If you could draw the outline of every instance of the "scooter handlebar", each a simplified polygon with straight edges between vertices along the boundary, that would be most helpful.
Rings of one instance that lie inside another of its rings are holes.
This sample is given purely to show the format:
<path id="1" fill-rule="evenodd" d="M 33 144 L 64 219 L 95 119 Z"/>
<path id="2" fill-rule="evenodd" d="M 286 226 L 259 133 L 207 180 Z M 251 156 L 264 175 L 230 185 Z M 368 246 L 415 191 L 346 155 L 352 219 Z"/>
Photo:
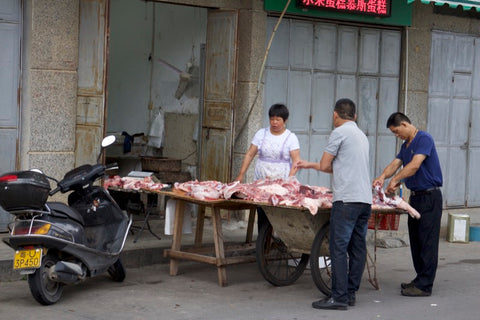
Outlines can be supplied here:
<path id="1" fill-rule="evenodd" d="M 49 192 L 50 197 L 51 196 L 58 192 L 61 188 L 57 186 L 57 187 Z"/>

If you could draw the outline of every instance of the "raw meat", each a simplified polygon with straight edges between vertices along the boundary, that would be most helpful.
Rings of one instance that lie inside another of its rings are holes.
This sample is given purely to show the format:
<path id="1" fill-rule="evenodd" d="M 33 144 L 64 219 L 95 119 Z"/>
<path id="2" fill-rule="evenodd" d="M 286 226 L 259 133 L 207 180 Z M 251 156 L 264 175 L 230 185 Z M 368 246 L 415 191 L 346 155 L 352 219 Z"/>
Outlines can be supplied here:
<path id="1" fill-rule="evenodd" d="M 288 205 L 307 208 L 312 214 L 316 214 L 319 207 L 331 207 L 331 195 L 328 188 L 320 187 L 312 187 L 305 185 L 301 185 L 295 177 L 284 180 L 280 179 L 273 180 L 267 179 L 263 179 L 250 183 L 243 184 L 237 181 L 231 183 L 225 184 L 215 181 L 210 181 L 198 182 L 197 180 L 174 184 L 175 188 L 186 192 L 186 194 L 197 199 L 205 200 L 228 199 L 240 199 L 247 200 L 259 203 L 268 203 L 274 205 Z"/>
<path id="2" fill-rule="evenodd" d="M 174 187 L 179 190 L 184 191 L 187 195 L 200 200 L 217 200 L 223 198 L 223 190 L 226 185 L 220 182 L 211 180 L 200 182 L 197 180 L 182 183 L 174 182 Z"/>
<path id="3" fill-rule="evenodd" d="M 225 184 L 217 181 L 204 181 L 200 182 L 197 180 L 173 184 L 176 189 L 184 191 L 187 195 L 200 200 L 237 199 L 247 200 L 258 203 L 265 203 L 273 205 L 291 206 L 307 208 L 313 216 L 316 214 L 319 208 L 332 208 L 332 193 L 327 187 L 303 185 L 293 176 L 285 180 L 281 179 L 269 180 L 271 179 L 262 179 L 249 183 L 241 183 L 237 181 Z M 413 217 L 418 219 L 420 216 L 418 212 L 400 197 L 397 196 L 392 198 L 386 196 L 382 189 L 378 186 L 373 194 L 372 209 L 387 209 L 398 208 L 406 211 Z"/>
<path id="4" fill-rule="evenodd" d="M 380 184 L 376 184 L 375 187 L 376 196 L 373 197 L 372 205 L 372 209 L 375 209 L 389 207 L 393 207 L 401 209 L 407 211 L 409 215 L 413 218 L 418 219 L 421 217 L 418 211 L 416 210 L 400 197 L 399 196 L 389 197 L 385 195 L 385 193 Z"/>
<path id="5" fill-rule="evenodd" d="M 153 181 L 151 177 L 140 178 L 128 177 L 121 177 L 116 175 L 107 179 L 106 179 L 103 185 L 104 188 L 107 189 L 110 187 L 116 187 L 128 190 L 137 190 L 144 189 L 155 190 L 159 190 L 168 186 L 167 184 L 158 183 Z"/>

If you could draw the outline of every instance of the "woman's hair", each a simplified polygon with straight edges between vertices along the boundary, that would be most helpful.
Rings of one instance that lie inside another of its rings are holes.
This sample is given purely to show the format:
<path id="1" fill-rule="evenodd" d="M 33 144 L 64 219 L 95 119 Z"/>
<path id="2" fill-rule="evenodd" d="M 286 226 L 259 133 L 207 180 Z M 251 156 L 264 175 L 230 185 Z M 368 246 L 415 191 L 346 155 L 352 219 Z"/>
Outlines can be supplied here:
<path id="1" fill-rule="evenodd" d="M 396 112 L 392 114 L 391 114 L 387 121 L 386 127 L 389 128 L 392 126 L 395 127 L 397 127 L 401 125 L 401 122 L 406 122 L 411 124 L 411 122 L 409 118 L 404 114 L 400 112 Z"/>
<path id="2" fill-rule="evenodd" d="M 355 118 L 356 112 L 356 108 L 355 104 L 352 100 L 345 98 L 337 101 L 335 105 L 334 110 L 338 115 L 341 119 L 350 120 L 354 120 Z"/>
<path id="3" fill-rule="evenodd" d="M 285 121 L 287 120 L 289 116 L 289 112 L 287 107 L 283 104 L 275 104 L 271 106 L 268 113 L 269 117 L 269 118 L 274 117 L 280 117 Z"/>

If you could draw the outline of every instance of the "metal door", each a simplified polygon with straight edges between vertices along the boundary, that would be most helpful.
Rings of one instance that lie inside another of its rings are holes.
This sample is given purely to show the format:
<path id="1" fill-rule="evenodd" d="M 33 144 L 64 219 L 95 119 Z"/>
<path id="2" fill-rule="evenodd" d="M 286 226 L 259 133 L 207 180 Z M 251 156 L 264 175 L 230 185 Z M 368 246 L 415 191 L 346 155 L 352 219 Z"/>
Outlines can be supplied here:
<path id="1" fill-rule="evenodd" d="M 480 135 L 478 123 L 480 119 L 480 60 L 479 39 L 472 36 L 434 31 L 432 35 L 431 64 L 428 107 L 428 130 L 434 137 L 440 158 L 444 179 L 444 206 L 449 207 L 480 206 L 480 191 L 477 186 L 480 176 L 479 170 L 480 150 Z"/>
<path id="2" fill-rule="evenodd" d="M 272 104 L 280 102 L 286 103 L 290 111 L 290 117 L 287 125 L 299 138 L 301 149 L 301 157 L 310 161 L 320 161 L 330 133 L 333 128 L 332 121 L 333 107 L 336 100 L 340 98 L 351 98 L 358 106 L 358 125 L 366 134 L 370 143 L 371 177 L 377 176 L 395 155 L 396 139 L 385 127 L 388 116 L 398 110 L 401 34 L 399 30 L 386 30 L 289 19 L 284 19 L 278 29 L 271 47 L 266 66 L 264 100 L 264 125 L 268 126 L 268 109 Z M 302 170 L 297 176 L 302 183 L 314 185 L 330 186 L 330 175 L 312 170 Z M 277 19 L 268 18 L 267 32 L 272 32 Z"/>
<path id="3" fill-rule="evenodd" d="M 80 0 L 80 7 L 79 55 L 78 76 L 78 85 L 76 131 L 75 160 L 75 166 L 90 163 L 95 163 L 99 150 L 100 142 L 104 133 L 105 91 L 104 80 L 105 76 L 106 27 L 108 12 L 108 0 Z"/>
<path id="4" fill-rule="evenodd" d="M 0 3 L 0 41 L 1 45 L 0 56 L 0 159 L 0 174 L 6 172 L 15 170 L 17 167 L 18 157 L 17 153 L 18 149 L 18 132 L 20 101 L 20 50 L 21 28 L 21 1 L 15 0 L 2 0 Z M 0 207 L 0 231 L 5 231 L 7 223 L 11 220 L 11 216 Z"/>
<path id="5" fill-rule="evenodd" d="M 200 175 L 200 180 L 215 180 L 227 182 L 230 178 L 230 170 L 232 159 L 232 150 L 234 85 L 236 76 L 237 21 L 238 17 L 237 11 L 220 11 L 208 10 L 205 75 L 204 98 L 202 117 L 202 129 Z"/>

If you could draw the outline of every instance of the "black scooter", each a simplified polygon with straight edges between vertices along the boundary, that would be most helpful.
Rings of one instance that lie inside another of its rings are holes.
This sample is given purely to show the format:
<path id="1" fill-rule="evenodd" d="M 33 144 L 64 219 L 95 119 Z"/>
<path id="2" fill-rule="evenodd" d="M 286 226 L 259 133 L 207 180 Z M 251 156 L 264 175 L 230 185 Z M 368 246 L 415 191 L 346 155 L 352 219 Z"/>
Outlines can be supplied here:
<path id="1" fill-rule="evenodd" d="M 107 272 L 113 280 L 119 282 L 123 281 L 126 275 L 125 269 L 119 257 L 124 245 L 132 221 L 120 208 L 104 187 L 94 185 L 95 181 L 104 176 L 106 170 L 116 167 L 116 164 L 106 166 L 100 163 L 93 165 L 83 165 L 68 172 L 60 182 L 36 170 L 12 172 L 0 176 L 0 205 L 11 214 L 15 216 L 15 220 L 9 226 L 9 235 L 2 240 L 15 250 L 13 269 L 28 275 L 28 283 L 33 296 L 40 304 L 49 305 L 56 303 L 61 297 L 64 285 L 76 284 L 84 280 Z M 60 191 L 64 193 L 72 191 L 68 196 L 68 205 L 60 202 L 47 202 L 47 198 Z M 103 139 L 98 161 L 104 149 L 115 141 L 115 136 L 109 136 Z M 48 178 L 58 183 L 56 188 L 51 191 Z"/>

